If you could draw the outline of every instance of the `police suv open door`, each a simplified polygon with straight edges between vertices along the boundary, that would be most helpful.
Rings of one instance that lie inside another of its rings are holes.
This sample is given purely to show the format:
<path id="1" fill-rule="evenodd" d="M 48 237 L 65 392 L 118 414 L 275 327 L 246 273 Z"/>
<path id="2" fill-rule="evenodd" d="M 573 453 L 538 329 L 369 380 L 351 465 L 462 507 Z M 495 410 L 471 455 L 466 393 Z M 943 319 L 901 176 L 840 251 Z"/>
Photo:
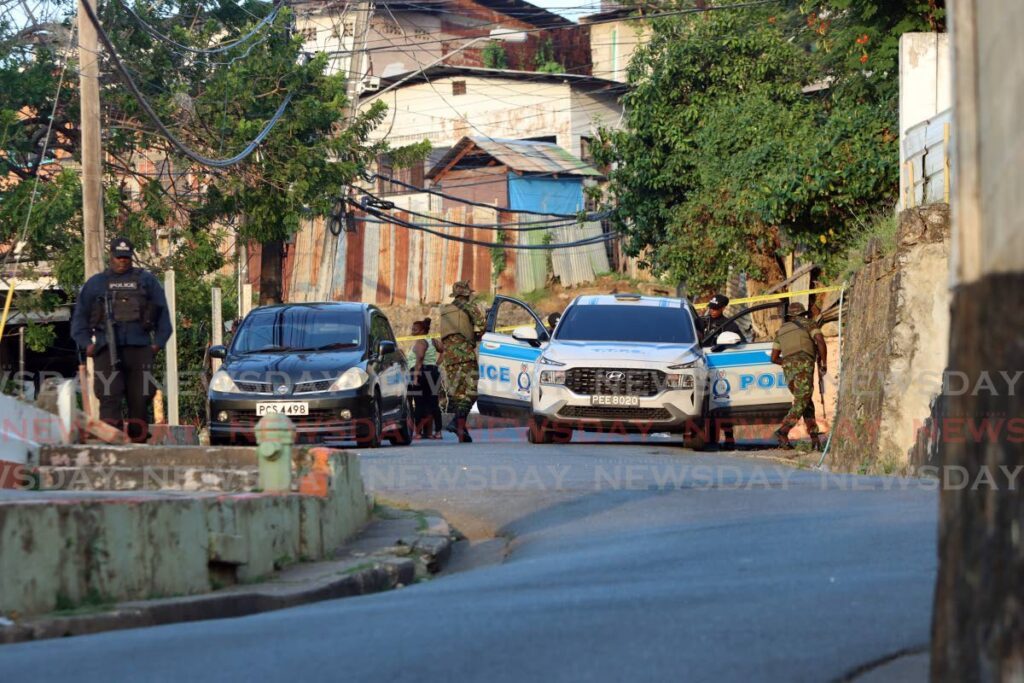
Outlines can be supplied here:
<path id="1" fill-rule="evenodd" d="M 735 424 L 771 422 L 781 418 L 790 408 L 793 398 L 786 383 L 782 367 L 771 363 L 771 342 L 746 342 L 735 344 L 709 345 L 707 331 L 702 342 L 708 365 L 708 412 L 710 417 L 732 418 Z M 736 320 L 743 326 L 743 318 L 758 310 L 777 308 L 779 304 L 765 304 L 749 308 L 721 322 L 719 328 L 729 321 Z"/>
<path id="2" fill-rule="evenodd" d="M 531 387 L 535 362 L 549 342 L 549 333 L 539 317 L 526 303 L 513 298 L 497 295 L 487 317 L 485 332 L 479 347 L 478 409 L 482 415 L 514 417 L 531 414 Z"/>

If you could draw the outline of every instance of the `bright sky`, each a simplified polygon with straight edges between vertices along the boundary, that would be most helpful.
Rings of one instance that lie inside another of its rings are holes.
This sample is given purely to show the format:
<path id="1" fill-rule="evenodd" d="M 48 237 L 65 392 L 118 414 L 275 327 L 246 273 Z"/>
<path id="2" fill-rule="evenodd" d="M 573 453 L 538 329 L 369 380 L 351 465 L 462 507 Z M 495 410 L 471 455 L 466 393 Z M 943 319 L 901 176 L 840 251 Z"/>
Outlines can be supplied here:
<path id="1" fill-rule="evenodd" d="M 576 21 L 580 16 L 599 12 L 600 0 L 527 0 L 531 3 Z"/>

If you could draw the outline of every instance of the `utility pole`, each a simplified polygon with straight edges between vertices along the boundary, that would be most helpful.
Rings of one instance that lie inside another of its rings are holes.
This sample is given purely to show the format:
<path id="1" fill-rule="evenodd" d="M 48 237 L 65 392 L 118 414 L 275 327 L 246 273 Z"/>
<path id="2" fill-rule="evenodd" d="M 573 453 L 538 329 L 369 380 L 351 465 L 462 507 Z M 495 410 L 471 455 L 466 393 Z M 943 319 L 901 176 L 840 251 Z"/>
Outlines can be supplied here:
<path id="1" fill-rule="evenodd" d="M 223 343 L 222 293 L 220 288 L 216 287 L 211 289 L 211 308 L 212 318 L 211 322 L 212 338 L 212 345 L 217 346 Z M 213 358 L 211 363 L 213 372 L 219 370 L 221 363 L 219 359 Z"/>
<path id="2" fill-rule="evenodd" d="M 85 280 L 103 270 L 103 246 L 104 238 L 101 131 L 99 93 L 99 49 L 97 32 L 84 8 L 85 4 L 95 0 L 78 0 L 78 44 L 80 77 L 81 163 L 84 262 Z M 94 420 L 99 418 L 99 403 L 94 393 L 93 359 L 89 358 L 85 363 L 85 386 L 81 387 L 83 397 L 88 396 L 90 400 L 83 400 L 90 418 Z"/>
<path id="3" fill-rule="evenodd" d="M 347 126 L 350 120 L 358 115 L 360 91 L 363 76 L 367 70 L 366 63 L 368 56 L 366 48 L 372 17 L 375 11 L 374 0 L 359 0 L 354 13 L 351 53 L 347 65 L 348 78 L 346 92 L 346 103 L 343 113 L 343 124 Z M 327 229 L 325 224 L 323 245 L 320 255 L 320 264 L 314 297 L 318 300 L 326 300 L 330 299 L 338 247 L 338 241 L 344 236 L 335 236 Z"/>
<path id="4" fill-rule="evenodd" d="M 170 426 L 179 426 L 179 379 L 176 328 L 176 282 L 174 270 L 167 270 L 165 274 L 165 281 L 164 288 L 170 317 L 173 323 L 171 336 L 165 346 L 166 364 L 167 414 L 167 421 Z"/>
<path id="5" fill-rule="evenodd" d="M 80 87 L 82 182 L 84 261 L 86 279 L 104 269 L 103 249 L 104 237 L 101 130 L 99 92 L 99 49 L 97 33 L 84 8 L 86 4 L 94 8 L 94 0 L 79 0 L 78 15 Z"/>

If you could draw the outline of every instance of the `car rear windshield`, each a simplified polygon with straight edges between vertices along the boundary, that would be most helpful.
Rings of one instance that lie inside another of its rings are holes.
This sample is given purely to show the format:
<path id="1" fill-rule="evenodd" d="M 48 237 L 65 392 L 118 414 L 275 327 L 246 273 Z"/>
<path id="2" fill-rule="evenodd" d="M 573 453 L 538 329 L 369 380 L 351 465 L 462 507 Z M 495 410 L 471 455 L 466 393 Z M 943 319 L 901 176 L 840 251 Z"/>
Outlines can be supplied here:
<path id="1" fill-rule="evenodd" d="M 323 351 L 361 347 L 363 337 L 363 312 L 357 309 L 349 310 L 328 309 L 306 306 L 292 306 L 253 311 L 238 329 L 231 348 L 232 353 L 239 354 L 260 352 Z"/>
<path id="2" fill-rule="evenodd" d="M 689 312 L 679 307 L 662 307 L 642 305 L 574 305 L 569 308 L 561 319 L 557 331 L 557 339 L 563 341 L 624 342 L 638 343 L 691 344 L 696 340 Z"/>

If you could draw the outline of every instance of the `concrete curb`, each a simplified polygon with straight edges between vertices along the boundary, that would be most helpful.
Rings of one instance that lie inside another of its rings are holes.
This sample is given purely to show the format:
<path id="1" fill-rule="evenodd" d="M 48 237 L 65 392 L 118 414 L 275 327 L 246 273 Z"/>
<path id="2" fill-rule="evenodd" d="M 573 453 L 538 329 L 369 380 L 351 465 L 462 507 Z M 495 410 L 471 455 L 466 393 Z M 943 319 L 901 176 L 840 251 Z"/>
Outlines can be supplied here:
<path id="1" fill-rule="evenodd" d="M 388 545 L 379 545 L 385 531 L 377 530 L 375 536 L 342 549 L 338 554 L 345 559 L 294 565 L 283 571 L 275 580 L 257 584 L 230 587 L 209 594 L 119 603 L 110 609 L 89 614 L 67 615 L 49 615 L 6 624 L 0 622 L 0 644 L 6 644 L 194 621 L 238 617 L 293 607 L 326 600 L 376 593 L 403 587 L 440 571 L 450 558 L 452 549 L 451 530 L 443 519 L 429 517 L 424 533 L 401 536 Z M 378 519 L 369 526 L 388 523 L 389 519 Z M 394 519 L 409 520 L 408 514 Z"/>

